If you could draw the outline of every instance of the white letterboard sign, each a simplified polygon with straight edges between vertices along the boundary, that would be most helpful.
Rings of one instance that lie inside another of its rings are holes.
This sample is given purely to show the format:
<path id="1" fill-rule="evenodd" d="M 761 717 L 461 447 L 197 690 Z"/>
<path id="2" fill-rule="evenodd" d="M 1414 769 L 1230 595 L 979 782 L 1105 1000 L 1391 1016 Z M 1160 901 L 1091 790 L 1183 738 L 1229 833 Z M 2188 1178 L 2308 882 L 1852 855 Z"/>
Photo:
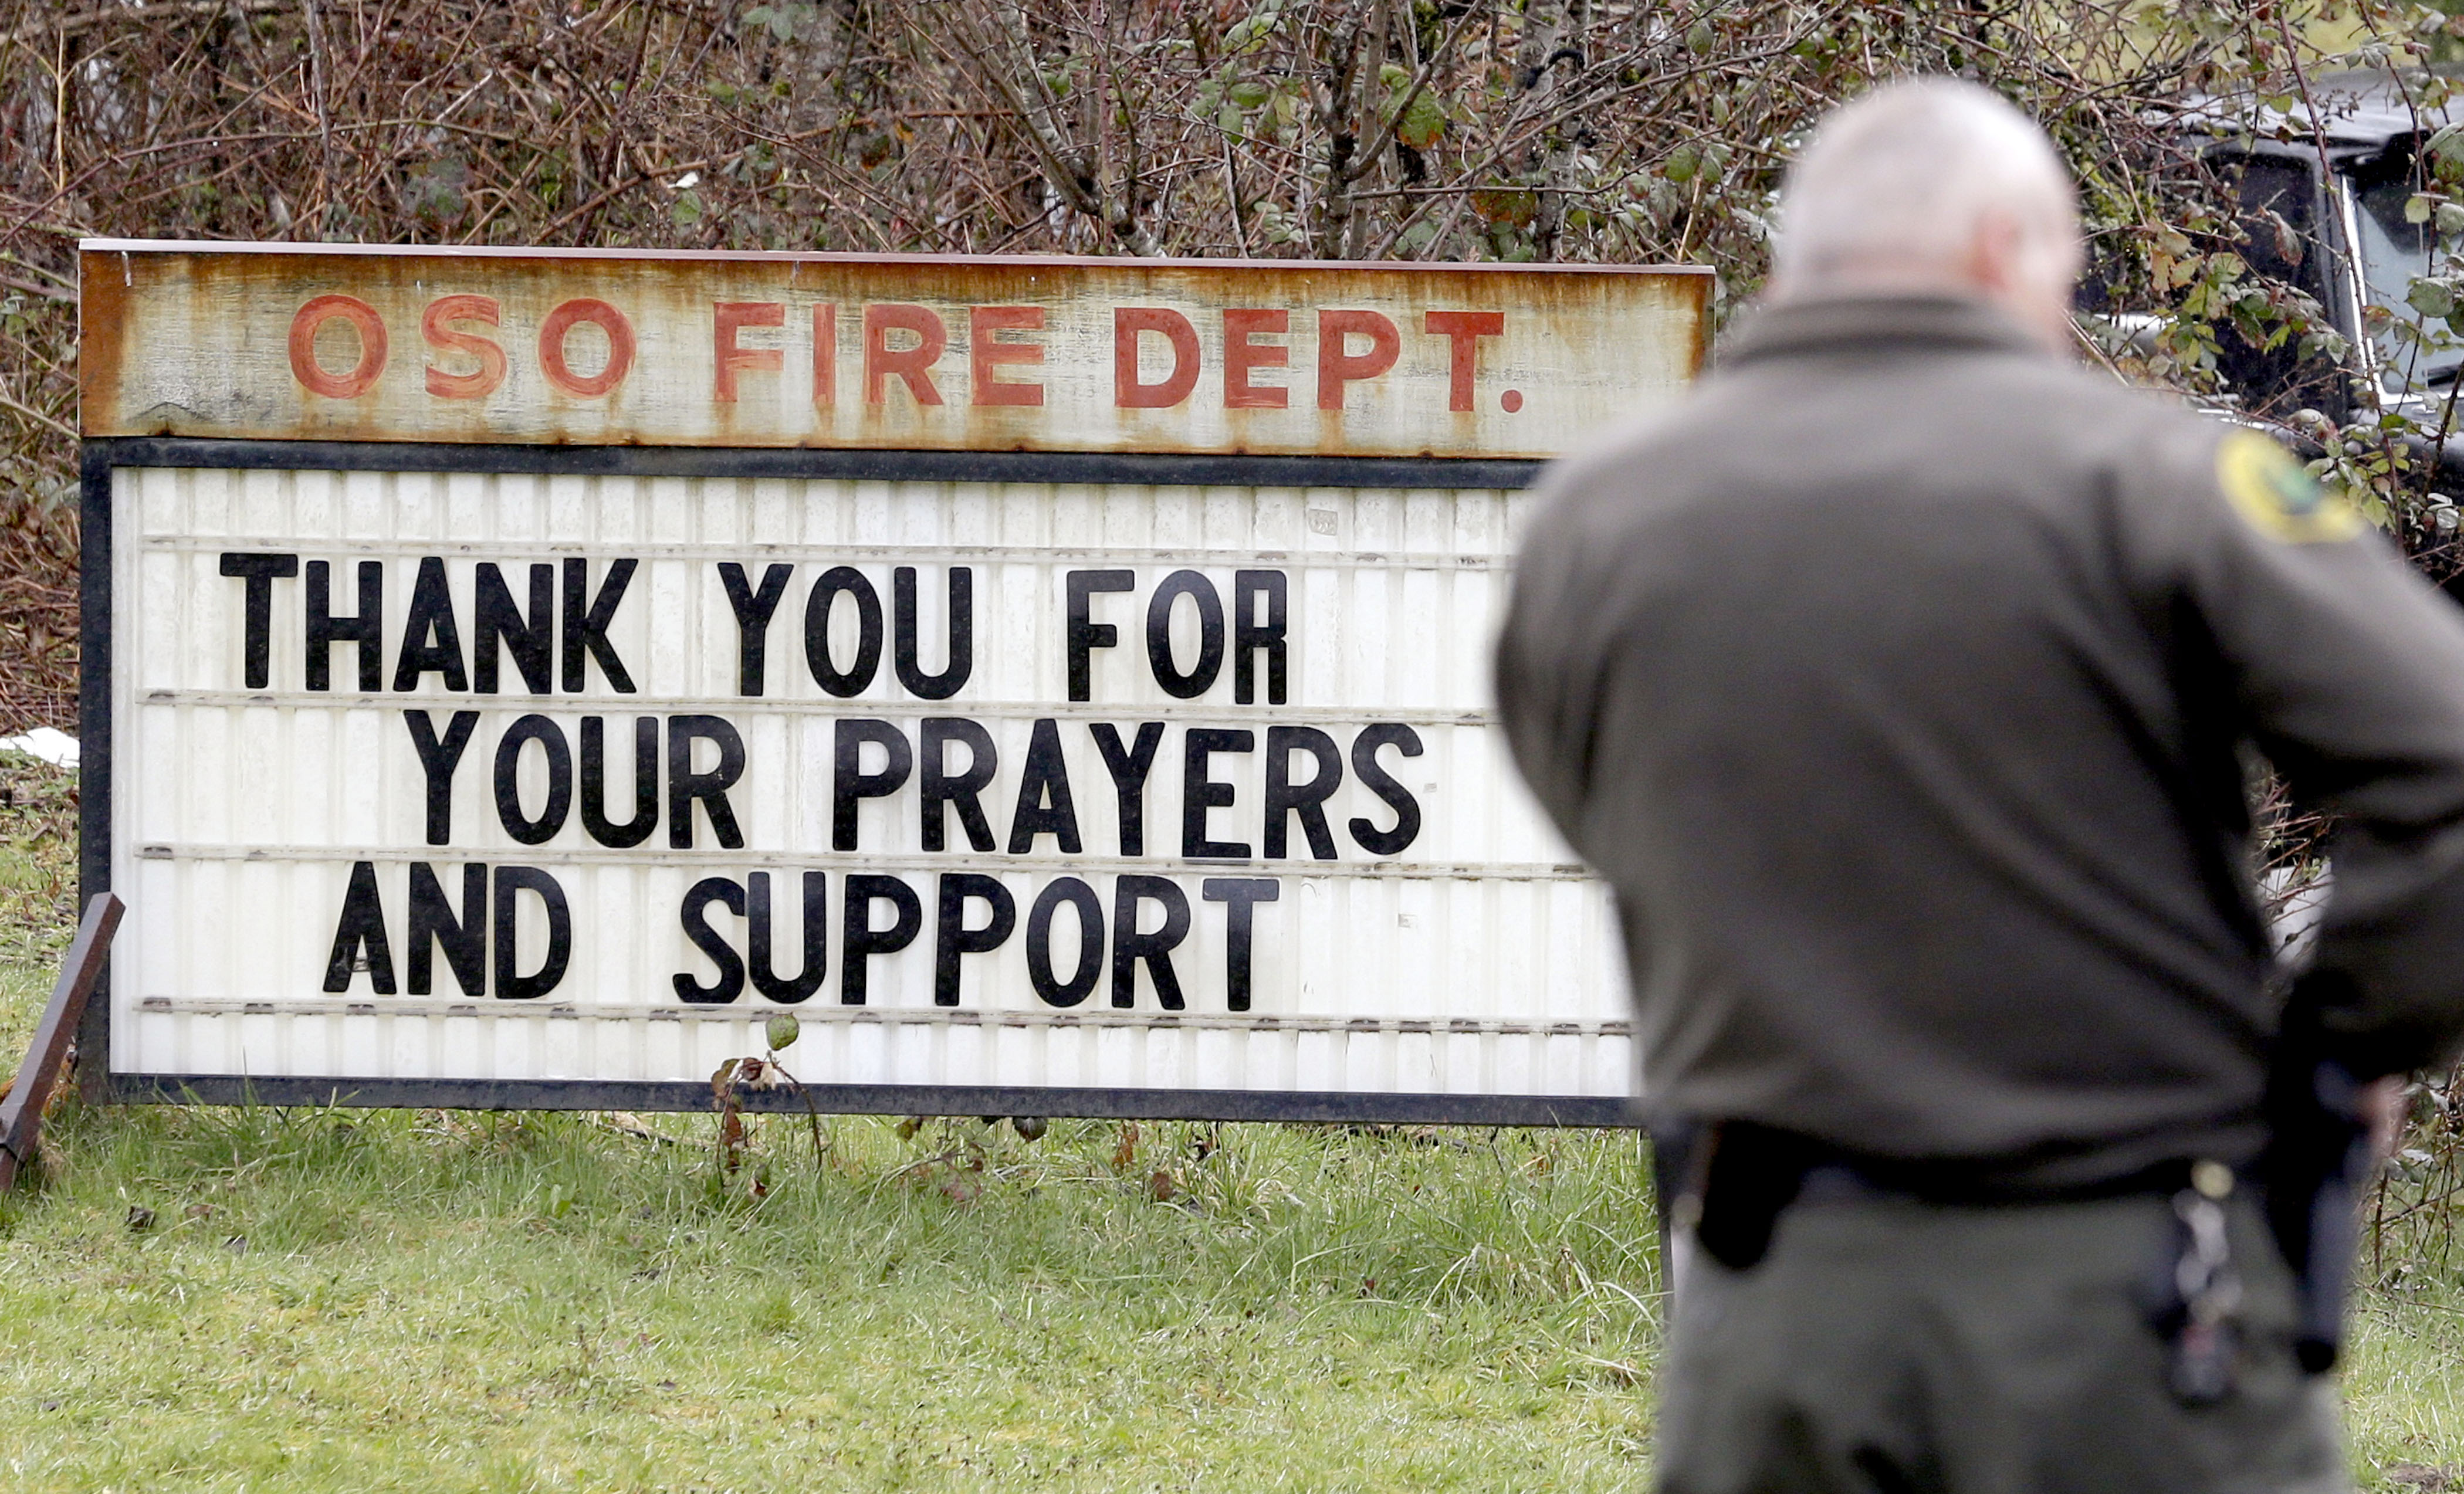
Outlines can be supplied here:
<path id="1" fill-rule="evenodd" d="M 1611 911 L 1517 783 L 1490 711 L 1485 664 L 1531 472 L 1584 430 L 1671 397 L 1698 361 L 1705 275 L 1684 271 L 748 255 L 643 255 L 96 242 L 84 246 L 86 884 L 128 900 L 109 991 L 85 1037 L 121 1098 L 700 1109 L 726 1060 L 763 1052 L 769 1017 L 800 1020 L 781 1061 L 825 1109 L 911 1112 L 1592 1123 L 1617 1119 L 1633 1062 Z"/>

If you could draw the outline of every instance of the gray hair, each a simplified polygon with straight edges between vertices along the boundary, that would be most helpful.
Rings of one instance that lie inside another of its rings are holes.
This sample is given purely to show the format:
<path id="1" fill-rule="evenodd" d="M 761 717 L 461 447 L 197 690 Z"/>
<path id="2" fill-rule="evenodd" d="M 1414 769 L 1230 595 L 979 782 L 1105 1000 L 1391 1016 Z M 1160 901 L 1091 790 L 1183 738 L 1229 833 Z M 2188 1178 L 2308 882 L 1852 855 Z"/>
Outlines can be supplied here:
<path id="1" fill-rule="evenodd" d="M 2003 216 L 2029 236 L 2065 237 L 2076 232 L 2075 194 L 2069 174 L 2043 129 L 1998 95 L 1974 84 L 1942 77 L 1890 82 L 1832 113 L 1789 173 L 1780 204 L 1773 278 L 1795 285 L 1881 275 L 1903 276 L 1954 267 L 1989 216 Z"/>

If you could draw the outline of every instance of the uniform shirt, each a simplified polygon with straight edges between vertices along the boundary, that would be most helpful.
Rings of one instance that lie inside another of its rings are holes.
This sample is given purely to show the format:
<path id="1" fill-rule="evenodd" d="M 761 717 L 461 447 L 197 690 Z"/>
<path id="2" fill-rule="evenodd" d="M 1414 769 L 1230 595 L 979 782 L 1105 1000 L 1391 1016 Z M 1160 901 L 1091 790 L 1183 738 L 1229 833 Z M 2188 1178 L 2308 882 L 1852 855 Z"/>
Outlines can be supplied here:
<path id="1" fill-rule="evenodd" d="M 1557 826 L 1613 887 L 1627 949 L 1646 1108 L 1666 1118 L 1753 1120 L 1883 1157 L 1979 1161 L 2020 1185 L 2076 1186 L 2180 1157 L 2253 1155 L 2269 1045 L 2284 1002 L 2250 877 L 2244 744 L 2277 765 L 2299 802 L 2342 816 L 2313 978 L 2342 1058 L 2370 1075 L 2443 1057 L 2464 1024 L 2464 619 L 2348 506 L 2270 443 L 2074 367 L 1981 302 L 1933 297 L 1840 297 L 1765 310 L 1681 405 L 1551 472 L 1524 547 L 1495 668 L 1501 714 L 1519 764 Z"/>

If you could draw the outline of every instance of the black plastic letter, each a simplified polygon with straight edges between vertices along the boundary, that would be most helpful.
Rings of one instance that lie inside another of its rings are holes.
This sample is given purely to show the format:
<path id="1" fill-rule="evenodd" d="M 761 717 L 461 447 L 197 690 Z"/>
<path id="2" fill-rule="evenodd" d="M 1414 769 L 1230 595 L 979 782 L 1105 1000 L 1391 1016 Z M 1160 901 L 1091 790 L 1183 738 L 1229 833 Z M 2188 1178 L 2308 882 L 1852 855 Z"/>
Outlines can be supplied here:
<path id="1" fill-rule="evenodd" d="M 375 994 L 393 995 L 398 990 L 373 862 L 363 861 L 354 863 L 330 955 L 323 990 L 330 993 L 346 992 L 356 969 L 365 968 Z"/>
<path id="2" fill-rule="evenodd" d="M 1126 569 L 1074 570 L 1066 573 L 1067 625 L 1066 632 L 1067 691 L 1070 701 L 1086 701 L 1091 698 L 1090 652 L 1093 648 L 1116 647 L 1118 640 L 1117 626 L 1091 622 L 1091 595 L 1098 592 L 1128 592 L 1135 586 L 1133 573 Z"/>
<path id="3" fill-rule="evenodd" d="M 910 693 L 921 699 L 941 700 L 953 697 L 971 676 L 973 657 L 972 568 L 965 566 L 950 566 L 947 577 L 947 663 L 940 674 L 924 674 L 920 665 L 917 573 L 914 567 L 899 566 L 893 572 L 893 664 L 898 680 Z"/>
<path id="4" fill-rule="evenodd" d="M 816 582 L 809 594 L 803 619 L 806 661 L 813 678 L 827 693 L 840 698 L 853 698 L 869 686 L 877 671 L 883 642 L 883 622 L 879 599 L 869 581 L 859 571 L 844 564 L 825 571 Z M 842 591 L 850 596 L 857 609 L 858 644 L 852 667 L 845 671 L 837 670 L 829 649 L 828 629 L 833 604 Z"/>
<path id="5" fill-rule="evenodd" d="M 1253 849 L 1247 843 L 1219 842 L 1207 839 L 1207 817 L 1209 809 L 1229 806 L 1236 801 L 1234 784 L 1210 778 L 1210 756 L 1219 753 L 1249 753 L 1255 749 L 1255 733 L 1245 729 L 1189 728 L 1185 737 L 1182 803 L 1182 854 L 1187 858 L 1249 859 Z"/>
<path id="6" fill-rule="evenodd" d="M 922 850 L 938 852 L 946 848 L 946 807 L 955 807 L 971 848 L 979 852 L 995 850 L 996 843 L 980 802 L 980 793 L 992 782 L 998 768 L 998 754 L 989 733 L 978 722 L 962 718 L 925 718 L 920 725 L 918 783 L 921 817 L 920 841 Z M 954 775 L 947 770 L 946 751 L 952 741 L 964 745 L 970 757 L 966 769 Z"/>
<path id="7" fill-rule="evenodd" d="M 518 844 L 537 845 L 549 841 L 561 829 L 569 811 L 573 788 L 571 753 L 561 727 L 548 716 L 534 714 L 521 716 L 503 735 L 495 758 L 494 780 L 495 797 L 501 825 Z M 535 739 L 541 745 L 545 758 L 548 784 L 546 803 L 538 819 L 527 818 L 520 799 L 517 776 L 522 746 Z"/>
<path id="8" fill-rule="evenodd" d="M 1279 885 L 1274 879 L 1207 878 L 1200 884 L 1203 899 L 1217 901 L 1227 904 L 1226 978 L 1227 1008 L 1235 1012 L 1251 1009 L 1255 903 L 1279 901 Z"/>
<path id="9" fill-rule="evenodd" d="M 1266 650 L 1267 703 L 1287 703 L 1287 577 L 1278 570 L 1236 570 L 1233 587 L 1232 648 L 1234 653 L 1235 702 L 1242 705 L 1255 702 L 1254 653 L 1261 648 Z M 1253 598 L 1265 598 L 1265 618 L 1262 623 L 1254 617 Z"/>
<path id="10" fill-rule="evenodd" d="M 220 555 L 220 575 L 232 578 L 245 578 L 244 602 L 243 668 L 245 689 L 265 690 L 270 684 L 270 638 L 272 580 L 296 576 L 300 566 L 297 554 L 227 552 Z"/>
<path id="11" fill-rule="evenodd" d="M 834 729 L 832 843 L 834 850 L 856 850 L 859 821 L 859 800 L 891 795 L 905 783 L 913 769 L 913 751 L 904 734 L 888 721 L 869 718 L 839 718 Z M 877 773 L 861 772 L 861 747 L 868 742 L 880 744 L 886 755 L 885 766 Z"/>
<path id="12" fill-rule="evenodd" d="M 995 951 L 1009 937 L 1016 924 L 1015 899 L 997 878 L 979 873 L 945 873 L 939 877 L 935 968 L 935 1000 L 936 1005 L 955 1006 L 959 1001 L 961 956 Z M 983 929 L 968 929 L 964 921 L 965 905 L 970 899 L 985 902 L 990 913 Z"/>
<path id="13" fill-rule="evenodd" d="M 1031 907 L 1026 926 L 1026 963 L 1030 983 L 1039 998 L 1051 1006 L 1068 1009 L 1084 1002 L 1104 973 L 1105 923 L 1100 898 L 1085 881 L 1075 877 L 1061 877 L 1045 887 Z M 1080 944 L 1070 978 L 1065 982 L 1058 978 L 1051 961 L 1051 923 L 1060 906 L 1066 902 L 1074 910 Z"/>
<path id="14" fill-rule="evenodd" d="M 441 739 L 436 736 L 431 714 L 424 710 L 407 710 L 403 714 L 426 777 L 426 840 L 430 845 L 445 845 L 451 840 L 451 806 L 452 780 L 459 759 L 471 740 L 479 718 L 477 711 L 454 712 Z"/>
<path id="15" fill-rule="evenodd" d="M 1189 699 L 1203 695 L 1219 678 L 1226 648 L 1225 618 L 1221 601 L 1212 582 L 1201 572 L 1184 569 L 1173 572 L 1152 596 L 1146 615 L 1146 643 L 1151 669 L 1160 688 L 1175 698 Z M 1170 626 L 1175 602 L 1185 594 L 1193 599 L 1197 606 L 1199 627 L 1199 652 L 1195 666 L 1185 674 L 1178 670 L 1171 646 Z"/>
<path id="16" fill-rule="evenodd" d="M 580 807 L 584 829 L 600 845 L 619 848 L 632 847 L 646 841 L 657 824 L 659 802 L 659 736 L 656 716 L 640 716 L 635 718 L 632 778 L 634 805 L 631 817 L 621 824 L 607 818 L 607 772 L 604 718 L 593 714 L 581 720 Z"/>
<path id="17" fill-rule="evenodd" d="M 1379 830 L 1369 820 L 1354 816 L 1347 825 L 1355 843 L 1375 856 L 1396 856 L 1408 847 L 1419 835 L 1422 813 L 1415 796 L 1379 764 L 1376 755 L 1379 748 L 1393 744 L 1406 758 L 1421 756 L 1423 743 L 1411 726 L 1399 723 L 1376 723 L 1364 728 L 1355 737 L 1350 753 L 1354 776 L 1397 813 L 1397 823 L 1391 829 Z"/>
<path id="18" fill-rule="evenodd" d="M 687 891 L 678 909 L 682 927 L 689 940 L 716 966 L 716 978 L 711 985 L 703 986 L 687 972 L 674 973 L 671 983 L 680 1000 L 690 1004 L 728 1004 L 741 995 L 746 974 L 744 961 L 725 936 L 709 925 L 707 910 L 715 902 L 724 907 L 729 912 L 742 917 L 746 910 L 745 889 L 731 879 L 711 876 L 694 883 Z"/>
<path id="19" fill-rule="evenodd" d="M 442 558 L 426 557 L 419 563 L 392 684 L 395 692 L 416 691 L 421 673 L 439 672 L 448 691 L 466 691 L 469 685 L 456 620 Z"/>
<path id="20" fill-rule="evenodd" d="M 567 692 L 582 692 L 586 685 L 585 655 L 596 659 L 612 691 L 634 693 L 636 688 L 606 634 L 639 561 L 630 558 L 612 560 L 595 596 L 588 595 L 588 560 L 574 557 L 563 561 L 562 629 L 561 643 L 563 688 Z"/>
<path id="21" fill-rule="evenodd" d="M 485 865 L 471 862 L 463 867 L 463 889 L 459 912 L 449 901 L 431 865 L 415 861 L 408 866 L 407 989 L 410 995 L 431 995 L 434 946 L 441 946 L 449 968 L 462 994 L 476 997 L 485 994 L 488 920 L 488 878 Z"/>
<path id="22" fill-rule="evenodd" d="M 1033 722 L 1007 846 L 1008 854 L 1017 855 L 1032 851 L 1037 835 L 1051 834 L 1060 852 L 1076 855 L 1083 848 L 1056 719 L 1040 717 Z"/>
<path id="23" fill-rule="evenodd" d="M 845 893 L 842 925 L 843 964 L 841 1004 L 865 1005 L 868 992 L 868 961 L 870 955 L 893 953 L 907 948 L 919 934 L 922 920 L 920 899 L 900 877 L 851 872 L 844 877 Z M 876 899 L 891 903 L 896 913 L 892 924 L 883 930 L 870 926 L 870 906 Z"/>
<path id="24" fill-rule="evenodd" d="M 669 823 L 671 847 L 689 848 L 693 845 L 693 802 L 699 801 L 707 813 L 714 836 L 721 847 L 737 848 L 745 844 L 726 792 L 743 774 L 747 759 L 741 737 L 732 724 L 720 716 L 706 714 L 678 714 L 668 717 Z M 692 768 L 693 743 L 699 738 L 712 741 L 718 748 L 719 761 L 715 768 L 701 772 Z"/>
<path id="25" fill-rule="evenodd" d="M 484 560 L 475 566 L 473 675 L 477 693 L 497 693 L 500 676 L 499 647 L 510 652 L 526 690 L 533 694 L 546 694 L 554 690 L 555 566 L 541 561 L 529 566 L 527 614 L 517 606 L 497 563 Z"/>
<path id="26" fill-rule="evenodd" d="M 1125 748 L 1116 728 L 1110 722 L 1091 722 L 1089 730 L 1116 789 L 1119 851 L 1124 856 L 1143 855 L 1144 787 L 1164 734 L 1162 721 L 1140 722 L 1133 745 Z"/>
<path id="27" fill-rule="evenodd" d="M 566 898 L 557 879 L 542 869 L 526 867 L 501 867 L 495 870 L 493 887 L 495 995 L 499 999 L 522 1000 L 539 998 L 553 990 L 568 969 L 572 947 L 571 919 Z M 540 968 L 527 977 L 517 972 L 517 894 L 527 889 L 541 900 L 548 921 L 547 946 Z"/>
<path id="28" fill-rule="evenodd" d="M 1125 874 L 1117 878 L 1112 917 L 1111 1004 L 1118 1009 L 1133 1006 L 1136 963 L 1145 960 L 1162 1008 L 1181 1011 L 1185 1003 L 1169 953 L 1185 939 L 1193 924 L 1189 905 L 1181 887 L 1167 877 Z M 1139 904 L 1152 901 L 1162 905 L 1166 921 L 1153 933 L 1138 933 Z"/>
<path id="29" fill-rule="evenodd" d="M 305 685 L 310 692 L 331 690 L 330 648 L 335 643 L 351 642 L 357 647 L 359 691 L 372 693 L 382 689 L 383 563 L 375 560 L 359 561 L 357 576 L 358 614 L 349 618 L 332 616 L 330 562 L 312 560 L 305 567 Z"/>
<path id="30" fill-rule="evenodd" d="M 739 629 L 739 695 L 758 698 L 765 692 L 767 628 L 782 597 L 793 568 L 790 563 L 772 563 L 767 567 L 758 592 L 749 585 L 744 566 L 737 561 L 719 562 L 718 572 Z"/>
<path id="31" fill-rule="evenodd" d="M 764 998 L 781 1004 L 803 1003 L 818 990 L 825 978 L 826 935 L 825 873 L 815 869 L 801 873 L 803 958 L 799 975 L 791 979 L 774 974 L 774 927 L 769 874 L 763 871 L 749 874 L 749 971 L 754 985 Z"/>
<path id="32" fill-rule="evenodd" d="M 1324 805 L 1343 781 L 1342 758 L 1331 736 L 1314 727 L 1268 727 L 1265 789 L 1264 856 L 1271 860 L 1286 857 L 1289 816 L 1298 814 L 1311 857 L 1332 861 L 1337 853 Z M 1313 758 L 1315 766 L 1310 780 L 1294 785 L 1290 780 L 1290 756 L 1303 751 Z"/>

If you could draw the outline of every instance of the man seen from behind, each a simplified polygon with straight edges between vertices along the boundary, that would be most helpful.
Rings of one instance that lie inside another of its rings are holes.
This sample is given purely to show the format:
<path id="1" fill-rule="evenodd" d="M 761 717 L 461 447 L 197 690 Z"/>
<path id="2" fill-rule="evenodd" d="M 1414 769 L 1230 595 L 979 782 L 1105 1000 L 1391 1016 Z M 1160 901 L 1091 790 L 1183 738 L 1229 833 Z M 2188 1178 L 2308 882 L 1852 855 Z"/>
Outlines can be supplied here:
<path id="1" fill-rule="evenodd" d="M 1701 1134 L 1680 1219 L 1686 1242 L 1659 1406 L 1658 1477 L 1671 1494 L 1807 1491 L 2328 1491 L 2347 1488 L 2328 1382 L 2349 1129 L 2390 1075 L 2449 1059 L 2464 1030 L 2464 622 L 2350 506 L 2272 443 L 2072 365 L 2069 304 L 2081 255 L 2070 180 L 2043 132 L 1996 96 L 1964 83 L 1923 79 L 1883 88 L 1828 119 L 1785 187 L 1771 289 L 1689 399 L 1553 472 L 1526 542 L 1495 668 L 1502 714 L 1519 762 L 1550 816 L 1613 889 L 1628 951 L 1646 1108 Z M 2334 813 L 2333 888 L 2307 967 L 2287 978 L 2252 884 L 2249 783 L 2263 759 L 2301 805 Z"/>

